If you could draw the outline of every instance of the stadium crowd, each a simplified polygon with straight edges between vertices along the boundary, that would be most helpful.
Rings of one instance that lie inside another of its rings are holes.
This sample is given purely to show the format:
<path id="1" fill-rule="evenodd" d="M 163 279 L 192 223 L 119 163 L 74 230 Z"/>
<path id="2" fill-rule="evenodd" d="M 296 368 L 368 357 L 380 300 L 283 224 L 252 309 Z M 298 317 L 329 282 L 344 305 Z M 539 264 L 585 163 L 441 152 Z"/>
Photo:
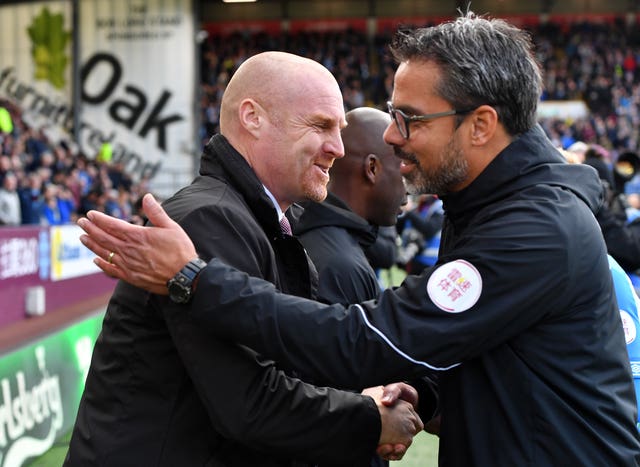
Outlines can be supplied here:
<path id="1" fill-rule="evenodd" d="M 5 99 L 0 99 L 0 109 L 4 109 L 3 125 L 0 129 L 0 225 L 14 226 L 23 225 L 59 225 L 71 223 L 91 209 L 96 209 L 116 217 L 134 222 L 140 222 L 138 200 L 148 188 L 146 183 L 135 183 L 118 161 L 112 161 L 105 151 L 89 157 L 78 150 L 74 143 L 63 139 L 58 143 L 54 143 L 45 130 L 29 125 L 18 107 Z"/>
<path id="2" fill-rule="evenodd" d="M 620 151 L 637 150 L 640 101 L 640 76 L 637 69 L 640 59 L 640 37 L 635 27 L 621 20 L 610 23 L 594 23 L 586 22 L 559 24 L 549 23 L 529 28 L 536 47 L 538 59 L 544 70 L 545 86 L 543 100 L 583 100 L 591 111 L 588 117 L 572 121 L 559 118 L 548 118 L 540 121 L 549 137 L 560 146 L 566 148 L 575 141 L 597 144 L 611 151 L 612 157 Z M 217 130 L 220 98 L 229 78 L 237 67 L 248 57 L 264 50 L 283 50 L 312 58 L 322 63 L 335 75 L 343 91 L 346 110 L 364 105 L 386 109 L 386 102 L 390 95 L 395 66 L 387 51 L 390 34 L 379 34 L 369 41 L 365 33 L 349 30 L 336 32 L 316 32 L 274 36 L 260 33 L 249 35 L 239 33 L 228 37 L 211 36 L 202 45 L 202 99 L 203 139 L 207 139 Z"/>
<path id="3" fill-rule="evenodd" d="M 544 71 L 545 86 L 542 99 L 546 101 L 562 101 L 577 100 L 585 103 L 589 113 L 583 117 L 541 117 L 539 122 L 556 147 L 563 150 L 581 148 L 589 149 L 603 163 L 598 167 L 604 180 L 610 181 L 611 198 L 616 200 L 617 229 L 627 229 L 640 211 L 640 179 L 635 175 L 640 163 L 628 164 L 626 172 L 622 174 L 615 169 L 619 155 L 624 154 L 633 162 L 640 161 L 636 155 L 639 143 L 640 103 L 640 37 L 634 25 L 619 19 L 609 23 L 582 22 L 550 23 L 530 27 L 538 59 Z M 341 87 L 346 111 L 363 105 L 384 109 L 391 92 L 395 65 L 387 50 L 390 34 L 380 34 L 370 39 L 362 32 L 348 31 L 298 33 L 294 35 L 238 34 L 228 37 L 211 36 L 202 45 L 202 143 L 218 130 L 219 102 L 229 78 L 237 67 L 248 57 L 264 50 L 278 49 L 313 58 L 331 70 Z M 425 203 L 418 198 L 406 208 L 414 210 L 398 223 L 400 249 L 397 262 L 412 272 L 433 263 L 439 240 L 439 230 L 432 224 L 442 217 L 432 217 L 433 207 L 439 208 L 439 204 Z M 421 218 L 430 222 L 421 233 L 415 228 Z M 640 234 L 624 233 L 625 238 L 633 238 L 633 243 L 640 243 Z M 414 222 L 406 222 L 410 216 Z"/>
<path id="4" fill-rule="evenodd" d="M 578 141 L 597 148 L 612 173 L 619 154 L 637 152 L 640 139 L 640 36 L 633 24 L 627 24 L 622 18 L 609 23 L 578 22 L 550 23 L 529 27 L 544 74 L 545 84 L 543 100 L 583 100 L 589 109 L 588 117 L 574 119 L 553 117 L 540 119 L 541 126 L 557 147 L 566 149 Z M 18 109 L 10 102 L 0 99 L 0 107 L 7 110 L 13 123 L 10 128 L 0 127 L 0 225 L 52 225 L 72 222 L 90 209 L 97 209 L 123 219 L 139 222 L 138 208 L 141 194 L 148 190 L 148 183 L 132 180 L 119 162 L 97 154 L 82 154 L 73 143 L 52 144 L 45 133 L 27 124 Z M 391 32 L 368 37 L 364 32 L 346 30 L 275 35 L 239 33 L 228 37 L 210 35 L 201 45 L 201 147 L 218 129 L 220 99 L 230 77 L 246 58 L 264 50 L 282 50 L 309 57 L 323 64 L 334 74 L 341 87 L 346 110 L 362 106 L 370 106 L 385 110 L 391 90 L 395 65 L 387 50 Z M 639 198 L 640 182 L 630 174 L 620 191 L 634 203 Z M 636 213 L 640 203 L 631 207 L 629 213 Z"/>

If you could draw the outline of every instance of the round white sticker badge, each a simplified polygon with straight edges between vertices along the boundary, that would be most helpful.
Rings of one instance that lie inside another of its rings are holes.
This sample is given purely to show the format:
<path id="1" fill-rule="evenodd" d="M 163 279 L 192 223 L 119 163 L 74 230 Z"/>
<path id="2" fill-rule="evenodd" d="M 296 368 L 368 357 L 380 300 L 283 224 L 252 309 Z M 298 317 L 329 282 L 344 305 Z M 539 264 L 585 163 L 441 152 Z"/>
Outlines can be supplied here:
<path id="1" fill-rule="evenodd" d="M 455 260 L 442 265 L 433 272 L 427 283 L 427 292 L 429 297 L 435 305 L 446 312 L 457 313 L 465 311 L 473 306 L 479 299 L 482 289 L 482 279 L 477 269 L 470 263 L 464 260 Z"/>

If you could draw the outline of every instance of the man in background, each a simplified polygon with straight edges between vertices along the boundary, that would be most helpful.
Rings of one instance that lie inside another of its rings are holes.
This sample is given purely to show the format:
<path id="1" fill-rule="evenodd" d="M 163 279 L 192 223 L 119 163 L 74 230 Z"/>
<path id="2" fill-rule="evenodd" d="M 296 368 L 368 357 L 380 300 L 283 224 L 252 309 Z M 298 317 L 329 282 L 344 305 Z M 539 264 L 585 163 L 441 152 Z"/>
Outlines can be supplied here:
<path id="1" fill-rule="evenodd" d="M 367 249 L 375 242 L 379 226 L 394 226 L 402 205 L 406 202 L 406 190 L 400 171 L 400 160 L 394 155 L 392 147 L 385 143 L 382 136 L 390 121 L 389 114 L 376 109 L 363 107 L 350 110 L 346 115 L 347 126 L 341 132 L 346 156 L 335 161 L 331 169 L 327 197 L 322 203 L 310 202 L 303 203 L 304 210 L 297 221 L 293 222 L 293 230 L 307 251 L 318 271 L 318 299 L 326 303 L 340 303 L 345 305 L 375 299 L 382 293 L 377 276 L 366 255 Z M 419 414 L 424 422 L 430 420 L 436 409 L 435 384 L 429 377 L 410 382 L 419 392 Z M 375 455 L 371 466 L 388 465 L 386 461 Z"/>
<path id="2" fill-rule="evenodd" d="M 378 227 L 395 225 L 402 204 L 406 203 L 406 190 L 400 172 L 400 161 L 393 153 L 393 149 L 383 141 L 382 136 L 390 120 L 389 114 L 376 109 L 363 107 L 352 110 L 346 114 L 347 126 L 341 131 L 346 157 L 335 161 L 330 173 L 327 199 L 321 203 L 303 203 L 304 211 L 298 220 L 293 223 L 293 230 L 307 250 L 319 274 L 319 299 L 324 302 L 348 304 L 376 298 L 380 292 L 378 279 L 364 252 L 376 241 Z"/>

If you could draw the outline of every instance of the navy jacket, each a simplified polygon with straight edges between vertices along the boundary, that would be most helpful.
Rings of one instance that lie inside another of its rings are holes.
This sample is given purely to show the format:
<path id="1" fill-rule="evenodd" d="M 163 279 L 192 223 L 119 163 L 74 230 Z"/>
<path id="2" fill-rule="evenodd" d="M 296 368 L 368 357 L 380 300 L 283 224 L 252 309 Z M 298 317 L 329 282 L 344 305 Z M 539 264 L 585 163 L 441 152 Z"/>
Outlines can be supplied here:
<path id="1" fill-rule="evenodd" d="M 293 223 L 293 230 L 307 251 L 319 273 L 318 299 L 326 303 L 337 303 L 348 304 L 376 298 L 381 290 L 376 276 L 363 250 L 375 242 L 377 228 L 355 213 L 338 197 L 329 192 L 325 201 L 321 203 L 308 202 L 303 204 L 304 210 L 298 221 Z"/>

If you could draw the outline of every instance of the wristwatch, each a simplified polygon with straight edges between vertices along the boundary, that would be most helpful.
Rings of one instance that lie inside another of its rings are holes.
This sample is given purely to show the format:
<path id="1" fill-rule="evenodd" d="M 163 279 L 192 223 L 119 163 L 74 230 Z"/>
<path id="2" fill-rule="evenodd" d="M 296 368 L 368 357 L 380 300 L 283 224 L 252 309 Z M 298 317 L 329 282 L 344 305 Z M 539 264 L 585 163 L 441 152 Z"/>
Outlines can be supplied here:
<path id="1" fill-rule="evenodd" d="M 176 303 L 184 304 L 190 301 L 193 291 L 194 282 L 200 272 L 207 264 L 206 262 L 199 258 L 195 258 L 185 265 L 174 277 L 167 281 L 167 286 L 170 299 Z"/>

